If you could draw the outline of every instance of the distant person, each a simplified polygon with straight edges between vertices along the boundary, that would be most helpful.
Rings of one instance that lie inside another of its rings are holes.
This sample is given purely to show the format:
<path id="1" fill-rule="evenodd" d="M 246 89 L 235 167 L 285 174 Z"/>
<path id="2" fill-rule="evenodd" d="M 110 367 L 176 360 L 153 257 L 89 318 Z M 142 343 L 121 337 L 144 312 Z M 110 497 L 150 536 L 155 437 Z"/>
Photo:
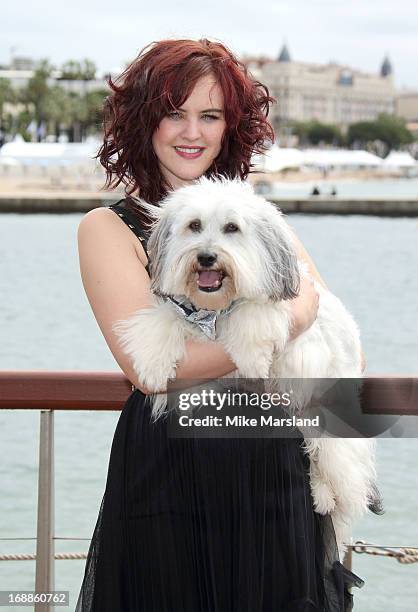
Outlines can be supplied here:
<path id="1" fill-rule="evenodd" d="M 145 400 L 150 391 L 143 386 L 113 330 L 114 323 L 151 304 L 146 228 L 151 220 L 143 202 L 158 205 L 163 197 L 202 176 L 245 179 L 250 172 L 252 154 L 262 152 L 266 142 L 273 140 L 273 130 L 266 118 L 272 99 L 266 87 L 254 79 L 243 65 L 222 43 L 205 40 L 163 40 L 146 47 L 117 80 L 109 82 L 111 92 L 105 104 L 105 134 L 99 157 L 107 173 L 107 185 L 113 187 L 123 183 L 127 196 L 112 206 L 94 209 L 84 216 L 78 230 L 80 266 L 84 287 L 95 316 L 110 349 L 134 388 L 123 408 L 113 440 L 105 492 L 90 546 L 76 612 L 244 612 L 302 611 L 343 612 L 352 597 L 347 589 L 357 577 L 343 568 L 337 553 L 332 517 L 315 512 L 309 482 L 309 460 L 299 439 L 171 439 L 164 418 L 151 422 L 151 404 Z M 185 358 L 175 366 L 178 379 L 218 378 L 237 369 L 219 342 L 187 341 Z M 303 281 L 299 297 L 288 302 L 293 324 L 292 340 L 311 326 L 318 313 L 318 296 L 312 281 Z M 323 283 L 309 255 L 295 236 L 295 246 L 314 279 Z M 163 359 L 165 342 L 160 333 L 161 353 Z"/>
<path id="2" fill-rule="evenodd" d="M 337 196 L 337 190 L 335 186 L 336 185 L 332 186 L 330 194 L 332 196 Z"/>
<path id="3" fill-rule="evenodd" d="M 255 193 L 262 195 L 265 195 L 270 194 L 272 189 L 271 184 L 269 181 L 259 180 L 261 181 L 257 181 L 254 185 L 254 189 Z"/>

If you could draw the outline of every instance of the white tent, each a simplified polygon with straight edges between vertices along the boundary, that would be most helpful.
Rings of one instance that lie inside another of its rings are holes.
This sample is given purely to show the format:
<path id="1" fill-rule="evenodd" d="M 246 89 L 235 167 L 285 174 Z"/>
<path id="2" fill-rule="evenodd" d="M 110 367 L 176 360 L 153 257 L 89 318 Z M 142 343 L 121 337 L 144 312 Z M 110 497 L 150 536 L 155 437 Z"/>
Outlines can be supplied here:
<path id="1" fill-rule="evenodd" d="M 368 168 L 372 167 L 376 168 L 381 166 L 382 162 L 381 158 L 364 150 L 332 149 L 311 149 L 301 150 L 293 148 L 280 148 L 274 145 L 262 156 L 258 156 L 254 160 L 261 169 L 267 172 L 276 172 L 288 168 L 298 168 L 302 167 L 319 168 Z"/>
<path id="2" fill-rule="evenodd" d="M 387 168 L 409 168 L 416 167 L 418 164 L 411 155 L 407 152 L 391 151 L 387 157 L 383 160 L 382 165 Z"/>
<path id="3" fill-rule="evenodd" d="M 305 166 L 328 168 L 332 167 L 339 168 L 379 167 L 382 162 L 381 158 L 364 150 L 334 149 L 308 149 L 303 152 L 304 162 Z"/>
<path id="4" fill-rule="evenodd" d="M 31 143 L 19 141 L 15 141 L 4 144 L 0 151 L 0 164 L 10 164 L 12 160 L 23 165 L 40 165 L 47 166 L 51 165 L 92 163 L 99 146 L 97 141 L 81 143 Z"/>
<path id="5" fill-rule="evenodd" d="M 277 172 L 285 169 L 294 168 L 299 168 L 303 163 L 303 152 L 294 148 L 280 148 L 274 145 L 263 155 L 258 156 L 253 160 L 260 168 L 262 170 L 266 172 Z"/>

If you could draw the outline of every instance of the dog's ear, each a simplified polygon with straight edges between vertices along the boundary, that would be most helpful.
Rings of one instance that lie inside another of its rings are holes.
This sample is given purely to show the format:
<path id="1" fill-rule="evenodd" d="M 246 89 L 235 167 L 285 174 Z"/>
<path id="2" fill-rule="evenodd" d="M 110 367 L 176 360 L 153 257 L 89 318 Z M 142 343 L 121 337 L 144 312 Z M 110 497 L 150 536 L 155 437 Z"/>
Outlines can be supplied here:
<path id="1" fill-rule="evenodd" d="M 265 282 L 267 294 L 274 301 L 292 299 L 298 295 L 300 287 L 300 274 L 295 250 L 292 241 L 290 233 L 283 220 L 275 214 L 274 216 L 270 215 L 258 218 L 256 230 L 259 239 L 263 246 L 267 256 L 266 261 L 262 263 L 265 267 Z"/>
<path id="2" fill-rule="evenodd" d="M 160 219 L 154 224 L 152 230 L 148 243 L 148 251 L 150 263 L 151 290 L 160 288 L 161 284 L 161 278 L 166 259 L 167 249 L 171 233 L 171 224 L 170 215 L 166 213 L 161 215 Z"/>
<path id="3" fill-rule="evenodd" d="M 159 206 L 151 204 L 140 198 L 131 195 L 130 198 L 132 200 L 136 203 L 137 206 L 146 211 L 148 216 L 152 223 L 156 223 L 161 217 L 163 213 L 163 209 Z"/>

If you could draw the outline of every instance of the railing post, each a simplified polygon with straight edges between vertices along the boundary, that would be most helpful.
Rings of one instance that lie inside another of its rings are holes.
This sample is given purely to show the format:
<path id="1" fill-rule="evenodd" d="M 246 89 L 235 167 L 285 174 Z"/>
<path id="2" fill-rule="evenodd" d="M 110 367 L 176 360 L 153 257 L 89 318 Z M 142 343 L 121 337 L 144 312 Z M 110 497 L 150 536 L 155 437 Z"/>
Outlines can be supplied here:
<path id="1" fill-rule="evenodd" d="M 344 556 L 343 563 L 344 567 L 350 571 L 352 571 L 352 549 L 350 546 L 346 552 Z"/>
<path id="2" fill-rule="evenodd" d="M 352 570 L 352 560 L 353 550 L 351 546 L 347 549 L 347 550 L 344 556 L 343 562 L 343 566 L 351 572 Z M 348 590 L 351 595 L 352 592 L 352 587 L 349 587 Z"/>
<path id="3" fill-rule="evenodd" d="M 38 487 L 37 545 L 36 550 L 36 571 L 35 588 L 36 592 L 44 591 L 49 592 L 54 590 L 54 414 L 53 410 L 41 410 L 40 417 L 39 458 Z M 35 607 L 35 612 L 52 612 L 54 607 L 39 602 Z"/>

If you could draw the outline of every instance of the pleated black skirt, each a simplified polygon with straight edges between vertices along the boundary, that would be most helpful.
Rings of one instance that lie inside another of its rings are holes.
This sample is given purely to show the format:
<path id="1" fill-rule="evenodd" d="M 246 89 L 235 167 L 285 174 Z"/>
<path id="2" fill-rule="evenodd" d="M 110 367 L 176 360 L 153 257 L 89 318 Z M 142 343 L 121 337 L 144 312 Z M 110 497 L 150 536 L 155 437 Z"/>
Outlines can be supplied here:
<path id="1" fill-rule="evenodd" d="M 299 438 L 276 439 L 177 439 L 168 437 L 166 420 L 150 423 L 151 408 L 140 391 L 136 389 L 127 400 L 118 422 L 112 446 L 106 488 L 90 547 L 76 612 L 346 612 L 352 609 L 352 597 L 348 589 L 357 577 L 344 569 L 339 561 L 331 518 L 314 513 L 308 478 L 309 459 L 303 452 Z"/>

